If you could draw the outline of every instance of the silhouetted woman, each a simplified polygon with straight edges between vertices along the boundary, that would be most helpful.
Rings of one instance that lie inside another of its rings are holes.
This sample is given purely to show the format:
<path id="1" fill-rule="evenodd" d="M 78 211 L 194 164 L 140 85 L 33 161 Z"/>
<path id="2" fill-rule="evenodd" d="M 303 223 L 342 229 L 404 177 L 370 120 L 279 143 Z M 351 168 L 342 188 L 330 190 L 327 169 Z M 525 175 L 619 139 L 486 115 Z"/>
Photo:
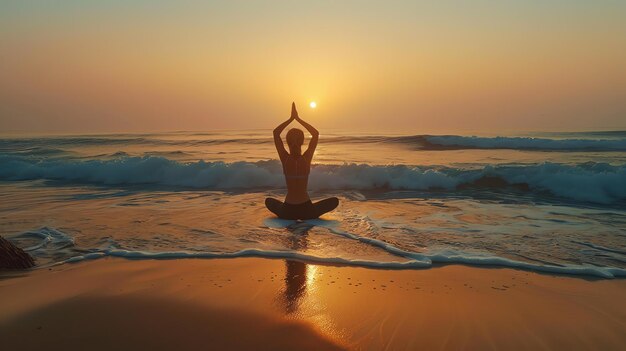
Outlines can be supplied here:
<path id="1" fill-rule="evenodd" d="M 312 159 L 318 142 L 319 132 L 312 126 L 299 117 L 294 103 L 292 103 L 291 117 L 274 129 L 273 133 L 276 148 L 282 164 L 288 191 L 284 203 L 276 199 L 270 198 L 265 199 L 266 207 L 280 218 L 287 219 L 313 219 L 336 208 L 338 204 L 338 198 L 332 197 L 312 204 L 307 192 L 308 178 Z M 304 133 L 299 128 L 293 128 L 289 130 L 286 136 L 289 152 L 285 149 L 281 136 L 282 131 L 294 120 L 298 121 L 312 135 L 307 149 L 303 154 L 301 149 L 304 142 Z"/>

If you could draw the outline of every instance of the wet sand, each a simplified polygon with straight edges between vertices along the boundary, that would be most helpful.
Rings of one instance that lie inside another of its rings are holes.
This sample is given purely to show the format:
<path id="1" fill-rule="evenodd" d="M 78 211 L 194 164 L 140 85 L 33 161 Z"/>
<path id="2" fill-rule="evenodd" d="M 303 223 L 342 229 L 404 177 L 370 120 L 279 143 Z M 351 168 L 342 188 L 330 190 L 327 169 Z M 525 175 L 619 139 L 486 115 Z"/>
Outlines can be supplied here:
<path id="1" fill-rule="evenodd" d="M 440 349 L 623 349 L 626 344 L 626 280 L 588 280 L 577 277 L 554 276 L 509 269 L 479 268 L 453 265 L 421 270 L 380 270 L 307 264 L 303 262 L 252 258 L 200 260 L 130 260 L 107 258 L 94 261 L 63 265 L 22 274 L 1 275 L 0 286 L 0 339 L 7 350 L 64 349 L 116 350 L 133 349 L 256 349 L 279 350 L 363 349 L 367 350 Z"/>

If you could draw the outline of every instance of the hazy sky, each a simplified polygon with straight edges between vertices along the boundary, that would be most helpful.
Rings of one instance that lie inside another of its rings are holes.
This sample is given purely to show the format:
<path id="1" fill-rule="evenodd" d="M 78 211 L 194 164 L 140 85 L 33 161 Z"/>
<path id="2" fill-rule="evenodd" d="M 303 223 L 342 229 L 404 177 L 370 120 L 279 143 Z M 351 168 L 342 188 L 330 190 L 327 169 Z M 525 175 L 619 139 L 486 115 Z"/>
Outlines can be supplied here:
<path id="1" fill-rule="evenodd" d="M 364 130 L 396 130 L 417 133 L 443 133 L 463 130 L 478 131 L 626 129 L 626 1 L 529 0 L 521 1 L 283 1 L 22 1 L 0 1 L 0 131 L 47 132 L 90 132 L 270 128 L 288 116 L 291 100 L 300 105 L 301 114 L 319 127 Z M 313 111 L 305 105 L 314 99 L 319 107 Z"/>

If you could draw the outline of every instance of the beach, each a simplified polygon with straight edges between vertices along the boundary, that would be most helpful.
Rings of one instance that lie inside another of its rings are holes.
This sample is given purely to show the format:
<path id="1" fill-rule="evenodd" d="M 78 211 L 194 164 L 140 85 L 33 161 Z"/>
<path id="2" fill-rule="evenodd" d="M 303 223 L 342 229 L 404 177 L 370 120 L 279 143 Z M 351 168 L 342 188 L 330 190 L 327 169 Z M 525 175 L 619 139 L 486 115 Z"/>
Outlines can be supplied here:
<path id="1" fill-rule="evenodd" d="M 589 279 L 549 275 L 503 268 L 476 268 L 452 265 L 420 270 L 394 270 L 312 264 L 293 260 L 249 258 L 225 259 L 137 260 L 105 259 L 63 265 L 5 276 L 0 282 L 0 337 L 7 349 L 33 350 L 38 349 L 186 349 L 300 349 L 309 350 L 334 349 L 387 350 L 442 349 L 535 349 L 619 350 L 626 342 L 626 306 L 620 302 L 626 291 L 626 281 Z"/>

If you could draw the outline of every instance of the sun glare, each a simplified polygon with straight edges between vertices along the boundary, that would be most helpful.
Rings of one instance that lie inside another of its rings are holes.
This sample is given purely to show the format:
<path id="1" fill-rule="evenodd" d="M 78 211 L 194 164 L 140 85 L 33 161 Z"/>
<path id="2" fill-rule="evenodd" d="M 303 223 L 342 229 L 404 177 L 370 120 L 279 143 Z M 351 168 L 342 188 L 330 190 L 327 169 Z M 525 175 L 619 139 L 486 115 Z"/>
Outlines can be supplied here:
<path id="1" fill-rule="evenodd" d="M 313 107 L 313 109 L 317 107 L 317 103 L 315 101 L 311 101 L 313 102 L 309 102 L 311 103 L 309 104 L 312 109 Z"/>

